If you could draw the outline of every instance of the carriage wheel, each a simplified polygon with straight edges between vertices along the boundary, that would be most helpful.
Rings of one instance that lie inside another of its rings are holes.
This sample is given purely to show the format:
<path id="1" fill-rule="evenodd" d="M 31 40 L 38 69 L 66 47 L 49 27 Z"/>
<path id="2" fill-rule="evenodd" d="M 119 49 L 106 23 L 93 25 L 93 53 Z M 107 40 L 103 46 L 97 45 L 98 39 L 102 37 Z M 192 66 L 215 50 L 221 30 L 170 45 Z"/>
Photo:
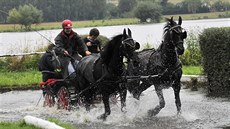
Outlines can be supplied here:
<path id="1" fill-rule="evenodd" d="M 59 90 L 57 94 L 57 103 L 58 109 L 64 109 L 69 110 L 69 106 L 70 108 L 69 103 L 69 93 L 67 88 L 63 86 L 59 89 Z"/>
<path id="2" fill-rule="evenodd" d="M 45 99 L 44 102 L 43 106 L 46 107 L 46 106 L 51 107 L 53 107 L 55 103 L 55 101 L 53 95 L 51 93 L 47 92 L 44 96 Z"/>
<path id="3" fill-rule="evenodd" d="M 113 104 L 117 104 L 119 96 L 115 95 L 112 95 L 110 98 L 110 99 L 112 103 Z"/>

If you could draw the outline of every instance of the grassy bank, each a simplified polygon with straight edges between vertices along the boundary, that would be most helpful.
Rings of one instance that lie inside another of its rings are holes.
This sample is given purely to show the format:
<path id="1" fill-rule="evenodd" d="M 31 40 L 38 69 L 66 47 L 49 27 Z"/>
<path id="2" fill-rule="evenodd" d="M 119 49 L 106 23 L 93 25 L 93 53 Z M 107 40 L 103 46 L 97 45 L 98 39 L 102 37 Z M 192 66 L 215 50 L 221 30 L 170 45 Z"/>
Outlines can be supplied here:
<path id="1" fill-rule="evenodd" d="M 31 86 L 37 88 L 38 88 L 38 85 L 41 81 L 41 74 L 40 72 L 36 70 L 31 70 L 33 71 L 14 72 L 1 71 L 0 74 L 1 81 L 0 82 L 0 89 L 3 88 L 22 88 L 31 88 Z M 201 75 L 202 73 L 202 68 L 199 66 L 183 66 L 183 74 L 186 75 Z"/>
<path id="2" fill-rule="evenodd" d="M 121 25 L 140 24 L 139 20 L 135 18 L 124 18 L 122 19 L 115 19 L 97 20 L 79 21 L 73 21 L 73 26 L 77 28 L 91 27 L 104 26 Z M 164 22 L 164 18 L 166 17 L 170 18 L 169 17 L 173 16 L 175 17 L 182 16 L 183 20 L 188 20 L 203 19 L 207 19 L 220 18 L 220 16 L 228 16 L 230 15 L 230 11 L 226 12 L 219 12 L 205 13 L 187 14 L 168 15 L 164 15 L 162 19 L 162 22 Z M 57 22 L 55 22 L 43 23 L 35 25 L 32 25 L 32 29 L 35 30 L 44 30 L 57 29 L 61 29 L 61 21 Z M 17 32 L 24 31 L 21 29 L 21 25 L 17 24 L 0 24 L 0 32 Z"/>
<path id="3" fill-rule="evenodd" d="M 24 120 L 19 120 L 21 121 L 13 122 L 0 122 L 0 129 L 41 129 L 32 125 L 27 125 Z M 53 122 L 60 126 L 65 128 L 66 129 L 74 129 L 74 128 L 70 123 L 66 123 L 61 121 L 54 118 L 49 118 L 48 121 Z"/>
<path id="4" fill-rule="evenodd" d="M 26 121 L 20 120 L 22 121 L 14 122 L 0 122 L 0 128 L 3 129 L 41 129 L 39 128 L 38 128 L 32 125 L 28 125 L 24 122 Z"/>

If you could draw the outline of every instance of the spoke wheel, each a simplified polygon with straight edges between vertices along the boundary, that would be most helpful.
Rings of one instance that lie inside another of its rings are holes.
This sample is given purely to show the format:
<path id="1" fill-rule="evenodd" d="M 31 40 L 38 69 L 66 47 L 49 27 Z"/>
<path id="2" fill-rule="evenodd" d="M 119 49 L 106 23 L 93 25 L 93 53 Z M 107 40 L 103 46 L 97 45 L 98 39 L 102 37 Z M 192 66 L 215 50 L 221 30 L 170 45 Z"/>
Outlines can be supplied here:
<path id="1" fill-rule="evenodd" d="M 47 92 L 46 94 L 45 92 L 44 98 L 45 98 L 43 106 L 46 107 L 46 106 L 51 107 L 53 107 L 55 103 L 55 101 L 53 95 L 51 93 Z"/>
<path id="2" fill-rule="evenodd" d="M 119 98 L 120 97 L 116 95 L 112 95 L 110 98 L 110 100 L 112 103 L 113 104 L 117 104 Z"/>
<path id="3" fill-rule="evenodd" d="M 69 103 L 69 93 L 67 88 L 63 86 L 59 89 L 59 90 L 57 94 L 57 103 L 58 109 L 62 109 L 69 110 L 69 106 L 70 108 Z"/>

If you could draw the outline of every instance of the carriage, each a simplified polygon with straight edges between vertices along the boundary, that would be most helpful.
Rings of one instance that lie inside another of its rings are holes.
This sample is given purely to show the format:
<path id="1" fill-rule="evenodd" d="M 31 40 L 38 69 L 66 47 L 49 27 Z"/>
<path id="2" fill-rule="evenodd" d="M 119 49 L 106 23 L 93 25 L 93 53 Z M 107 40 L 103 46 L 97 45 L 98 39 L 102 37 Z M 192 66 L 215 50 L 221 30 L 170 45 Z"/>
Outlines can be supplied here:
<path id="1" fill-rule="evenodd" d="M 64 79 L 49 79 L 45 82 L 41 82 L 39 85 L 40 88 L 43 92 L 44 101 L 43 104 L 44 107 L 51 107 L 55 106 L 56 103 L 58 109 L 73 110 L 79 108 L 79 107 L 84 105 L 83 99 L 79 97 L 78 98 L 79 93 L 76 93 L 76 88 L 75 90 L 74 84 L 72 84 L 74 78 L 70 78 L 68 77 Z M 95 95 L 91 104 L 100 103 L 102 102 L 102 97 L 99 93 L 98 95 Z M 117 94 L 115 94 L 110 97 L 110 102 L 113 104 L 117 104 L 119 97 Z"/>
<path id="2" fill-rule="evenodd" d="M 118 93 L 117 91 L 121 92 L 125 92 L 125 93 L 120 93 L 126 95 L 126 90 L 124 88 L 120 88 L 120 84 L 122 81 L 122 75 L 125 70 L 123 59 L 125 56 L 128 60 L 130 58 L 135 50 L 139 48 L 139 44 L 132 39 L 131 32 L 128 28 L 128 32 L 127 34 L 125 28 L 122 34 L 117 35 L 106 44 L 103 50 L 100 54 L 93 54 L 89 56 L 84 57 L 79 61 L 77 65 L 72 65 L 76 67 L 76 71 L 68 76 L 67 78 L 61 79 L 50 79 L 45 82 L 41 82 L 39 86 L 43 90 L 43 94 L 45 99 L 44 106 L 52 107 L 56 103 L 59 109 L 66 109 L 68 110 L 83 105 L 84 105 L 88 111 L 89 107 L 92 103 L 104 101 L 102 102 L 107 104 L 109 103 L 105 99 L 109 98 L 110 102 L 116 103 L 118 99 L 117 95 Z M 58 59 L 57 57 L 53 59 Z M 105 93 L 104 91 L 108 91 Z"/>
<path id="3" fill-rule="evenodd" d="M 75 97 L 71 97 L 72 93 L 69 92 L 71 88 L 66 87 L 67 84 L 59 83 L 64 86 L 57 93 L 57 102 L 59 107 L 68 109 L 71 99 L 77 97 L 73 99 L 77 104 L 81 104 L 81 94 L 84 98 L 84 103 L 87 111 L 89 110 L 90 100 L 92 99 L 92 95 L 97 91 L 101 94 L 101 98 L 104 104 L 105 112 L 97 118 L 105 120 L 107 116 L 111 113 L 109 102 L 109 97 L 115 93 L 119 93 L 121 104 L 121 110 L 123 110 L 126 105 L 125 100 L 126 102 L 127 89 L 132 94 L 134 98 L 139 99 L 141 93 L 152 85 L 154 85 L 156 93 L 159 99 L 159 104 L 154 108 L 149 110 L 148 113 L 151 116 L 157 115 L 161 109 L 165 107 L 165 103 L 162 90 L 165 88 L 172 87 L 175 95 L 175 102 L 177 109 L 177 113 L 181 113 L 181 107 L 180 94 L 181 84 L 180 80 L 182 75 L 182 65 L 178 56 L 183 54 L 184 50 L 184 40 L 187 36 L 187 34 L 181 26 L 182 22 L 182 18 L 180 16 L 177 23 L 172 19 L 167 19 L 167 23 L 164 27 L 163 41 L 157 50 L 153 49 L 143 50 L 139 52 L 134 51 L 140 47 L 132 38 L 130 29 L 127 36 L 125 29 L 122 35 L 115 36 L 105 47 L 105 49 L 100 56 L 94 55 L 85 57 L 79 62 L 77 70 L 79 91 L 74 93 Z M 52 97 L 48 96 L 47 97 L 48 106 L 51 102 L 51 107 L 53 104 Z M 123 57 L 127 57 L 127 68 L 124 66 Z M 67 107 L 62 103 L 65 103 L 68 102 Z"/>

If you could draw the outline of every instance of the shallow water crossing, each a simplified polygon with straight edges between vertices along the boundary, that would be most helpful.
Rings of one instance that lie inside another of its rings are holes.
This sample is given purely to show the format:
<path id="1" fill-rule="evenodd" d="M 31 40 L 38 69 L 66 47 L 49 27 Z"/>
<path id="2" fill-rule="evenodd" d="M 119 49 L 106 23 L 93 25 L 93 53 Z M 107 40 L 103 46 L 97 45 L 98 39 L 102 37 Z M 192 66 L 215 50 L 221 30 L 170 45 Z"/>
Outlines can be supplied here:
<path id="1" fill-rule="evenodd" d="M 159 128 L 170 129 L 174 128 L 179 129 L 205 129 L 220 128 L 226 126 L 230 126 L 230 102 L 225 99 L 216 99 L 205 97 L 204 93 L 198 91 L 192 92 L 188 89 L 181 89 L 182 112 L 181 116 L 176 114 L 176 109 L 173 91 L 171 88 L 164 90 L 166 105 L 157 116 L 153 117 L 148 117 L 147 111 L 152 108 L 158 103 L 158 99 L 152 86 L 148 90 L 144 91 L 139 101 L 136 100 L 129 95 L 127 97 L 127 112 L 125 113 L 121 112 L 120 107 L 120 101 L 116 104 L 111 104 L 111 114 L 106 121 L 102 121 L 97 119 L 97 117 L 104 112 L 103 104 L 96 104 L 94 109 L 93 107 L 90 112 L 86 112 L 84 107 L 80 108 L 81 109 L 75 111 L 57 110 L 57 107 L 47 108 L 49 107 L 43 107 L 43 99 L 38 103 L 39 99 L 41 96 L 41 91 L 13 91 L 1 94 L 0 95 L 0 121 L 16 121 L 22 119 L 24 116 L 29 115 L 46 119 L 49 117 L 53 117 L 73 124 L 77 127 L 84 129 L 141 129 L 139 128 L 146 129 Z"/>

